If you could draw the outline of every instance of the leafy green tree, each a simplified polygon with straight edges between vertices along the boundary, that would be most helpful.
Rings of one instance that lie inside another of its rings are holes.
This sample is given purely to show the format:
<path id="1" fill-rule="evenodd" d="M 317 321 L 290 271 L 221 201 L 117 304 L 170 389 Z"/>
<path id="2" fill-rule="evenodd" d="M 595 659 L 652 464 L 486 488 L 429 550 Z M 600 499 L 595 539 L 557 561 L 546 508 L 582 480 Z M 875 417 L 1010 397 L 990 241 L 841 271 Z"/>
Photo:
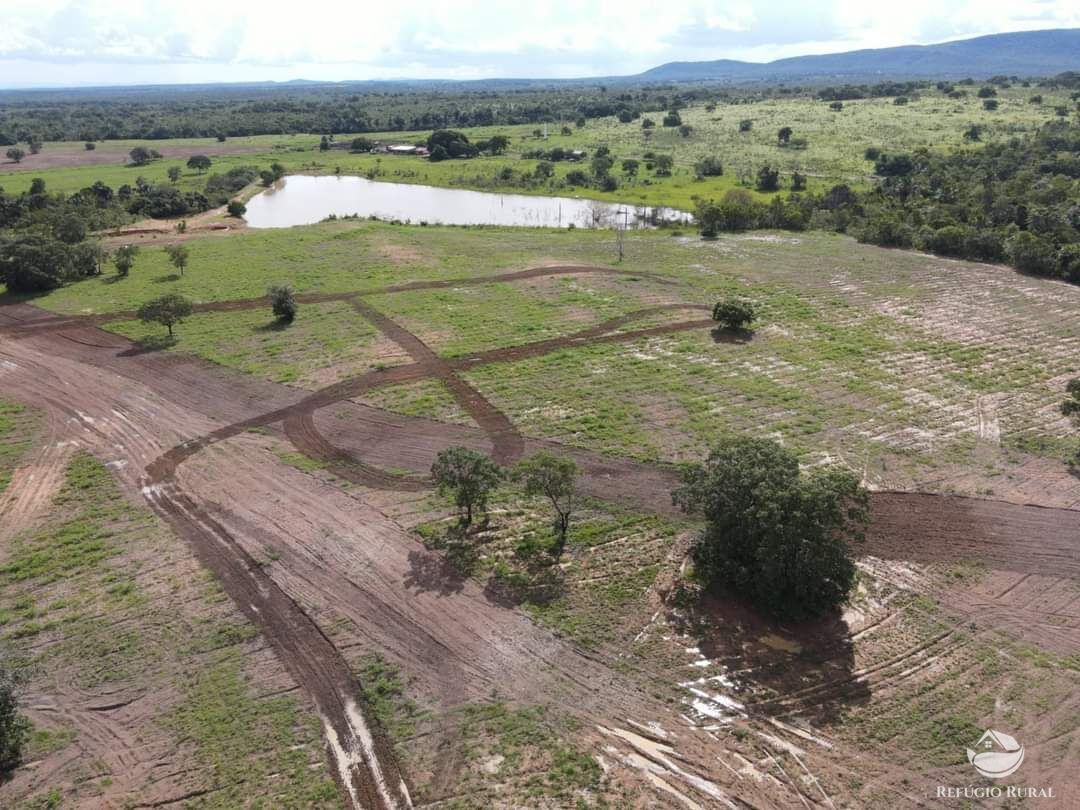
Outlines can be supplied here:
<path id="1" fill-rule="evenodd" d="M 662 126 L 669 128 L 674 128 L 679 127 L 682 123 L 681 117 L 677 110 L 672 109 L 662 118 Z"/>
<path id="2" fill-rule="evenodd" d="M 134 265 L 139 252 L 139 246 L 127 244 L 117 249 L 112 258 L 114 264 L 119 275 L 125 277 L 129 274 Z"/>
<path id="3" fill-rule="evenodd" d="M 1020 231 L 1010 238 L 1005 244 L 1006 258 L 1009 264 L 1021 271 L 1041 275 L 1052 275 L 1056 267 L 1056 255 L 1052 244 L 1028 231 Z"/>
<path id="4" fill-rule="evenodd" d="M 806 176 L 797 171 L 792 173 L 791 190 L 795 192 L 800 192 L 806 190 L 807 182 Z"/>
<path id="5" fill-rule="evenodd" d="M 212 164 L 212 160 L 208 156 L 202 155 L 194 155 L 189 158 L 186 165 L 190 169 L 202 174 L 211 168 Z"/>
<path id="6" fill-rule="evenodd" d="M 89 142 L 84 143 L 84 147 L 85 151 L 94 151 L 96 148 L 96 143 L 87 141 Z"/>
<path id="7" fill-rule="evenodd" d="M 504 475 L 502 469 L 484 454 L 464 447 L 452 447 L 439 452 L 431 469 L 432 478 L 440 494 L 452 496 L 461 513 L 462 526 L 470 526 L 476 512 L 486 512 L 489 496 L 502 480 Z"/>
<path id="8" fill-rule="evenodd" d="M 779 190 L 779 169 L 774 169 L 767 165 L 763 165 L 759 170 L 757 174 L 756 185 L 757 190 L 764 192 L 771 192 Z"/>
<path id="9" fill-rule="evenodd" d="M 186 246 L 179 244 L 171 244 L 164 247 L 170 262 L 179 272 L 182 277 L 185 269 L 189 264 L 189 251 Z"/>
<path id="10" fill-rule="evenodd" d="M 0 659 L 0 776 L 6 776 L 20 763 L 24 746 L 30 737 L 31 723 L 19 713 L 19 691 L 25 680 L 24 672 L 8 664 L 6 651 L 0 651 L 4 657 Z"/>
<path id="11" fill-rule="evenodd" d="M 744 299 L 736 298 L 729 298 L 717 302 L 714 306 L 711 317 L 726 329 L 735 330 L 743 329 L 753 321 L 756 315 L 753 303 Z"/>
<path id="12" fill-rule="evenodd" d="M 536 166 L 534 172 L 536 177 L 542 180 L 550 178 L 555 174 L 555 167 L 551 162 L 545 161 L 540 161 Z"/>
<path id="13" fill-rule="evenodd" d="M 227 212 L 229 216 L 237 218 L 243 217 L 246 213 L 246 205 L 238 200 L 233 200 L 228 202 L 227 207 Z"/>
<path id="14" fill-rule="evenodd" d="M 985 99 L 983 102 L 983 108 L 988 111 L 996 111 L 999 107 L 999 101 L 996 99 Z"/>
<path id="15" fill-rule="evenodd" d="M 566 544 L 571 516 L 574 508 L 578 470 L 576 463 L 571 459 L 541 451 L 521 461 L 514 467 L 513 478 L 523 485 L 526 495 L 533 497 L 543 496 L 549 500 L 555 513 L 554 529 L 556 540 L 554 555 L 557 559 L 561 557 Z"/>
<path id="16" fill-rule="evenodd" d="M 132 165 L 139 166 L 147 165 L 161 155 L 155 151 L 142 146 L 139 146 L 132 149 L 129 153 L 129 158 Z"/>
<path id="17" fill-rule="evenodd" d="M 624 159 L 621 163 L 622 172 L 629 177 L 634 177 L 637 173 L 640 165 L 638 160 L 634 159 Z"/>
<path id="18" fill-rule="evenodd" d="M 736 436 L 719 441 L 704 464 L 685 467 L 681 486 L 673 492 L 673 501 L 687 512 L 703 514 L 706 526 L 691 550 L 697 576 L 710 585 L 727 587 L 751 601 L 760 609 L 780 618 L 797 618 L 823 613 L 844 603 L 856 579 L 851 545 L 862 540 L 868 517 L 868 495 L 852 472 L 837 468 L 818 468 L 804 475 L 793 452 L 770 440 Z"/>
<path id="19" fill-rule="evenodd" d="M 679 132 L 681 137 L 686 138 L 690 137 L 694 129 L 689 125 L 683 124 L 679 126 Z"/>
<path id="20" fill-rule="evenodd" d="M 366 153 L 371 152 L 375 145 L 374 142 L 367 138 L 363 137 L 357 137 L 350 143 L 350 151 L 357 153 Z"/>
<path id="21" fill-rule="evenodd" d="M 36 292 L 49 290 L 60 286 L 72 277 L 71 259 L 68 247 L 63 243 L 48 236 L 36 233 L 24 233 L 0 240 L 0 279 L 12 292 Z"/>
<path id="22" fill-rule="evenodd" d="M 700 177 L 722 176 L 724 172 L 722 162 L 719 157 L 710 156 L 703 159 L 695 164 L 695 174 Z"/>
<path id="23" fill-rule="evenodd" d="M 144 323 L 157 323 L 166 327 L 169 337 L 173 337 L 173 327 L 192 314 L 193 310 L 192 303 L 185 297 L 176 293 L 170 293 L 141 305 L 137 311 L 137 317 Z"/>
<path id="24" fill-rule="evenodd" d="M 790 140 L 794 130 L 789 126 L 784 126 L 779 129 L 777 137 L 778 137 L 778 142 L 782 145 L 786 145 Z"/>
<path id="25" fill-rule="evenodd" d="M 646 117 L 642 119 L 642 129 L 647 130 L 653 129 L 655 126 L 655 121 L 650 118 Z"/>
<path id="26" fill-rule="evenodd" d="M 59 219 L 54 226 L 54 234 L 56 238 L 68 245 L 73 245 L 83 241 L 87 235 L 87 227 L 85 221 L 79 216 L 73 213 L 64 216 Z"/>
<path id="27" fill-rule="evenodd" d="M 294 320 L 298 310 L 298 306 L 291 287 L 287 285 L 275 285 L 268 288 L 268 296 L 271 302 L 272 311 L 276 319 L 284 323 L 290 323 Z"/>
<path id="28" fill-rule="evenodd" d="M 25 151 L 17 147 L 11 147 L 6 152 L 6 157 L 17 164 L 24 158 L 26 154 Z"/>
<path id="29" fill-rule="evenodd" d="M 171 166 L 167 171 L 167 175 L 170 181 L 171 182 L 176 183 L 180 179 L 182 172 L 181 168 L 178 166 Z"/>
<path id="30" fill-rule="evenodd" d="M 752 130 L 753 123 L 751 119 L 741 119 L 738 126 L 739 132 L 748 132 Z"/>

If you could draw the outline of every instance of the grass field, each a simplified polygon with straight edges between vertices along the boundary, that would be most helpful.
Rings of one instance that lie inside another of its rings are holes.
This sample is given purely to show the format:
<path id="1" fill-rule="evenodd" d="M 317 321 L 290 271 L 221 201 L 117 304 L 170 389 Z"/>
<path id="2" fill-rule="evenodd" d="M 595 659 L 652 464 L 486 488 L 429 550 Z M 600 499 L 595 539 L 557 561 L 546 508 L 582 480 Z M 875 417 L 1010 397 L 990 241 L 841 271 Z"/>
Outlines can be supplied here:
<path id="1" fill-rule="evenodd" d="M 359 174 L 388 181 L 532 193 L 568 193 L 591 198 L 691 209 L 693 196 L 716 197 L 739 184 L 747 185 L 764 163 L 781 168 L 785 187 L 793 170 L 808 176 L 810 190 L 823 190 L 838 182 L 867 186 L 871 164 L 862 159 L 865 148 L 873 146 L 893 152 L 921 148 L 950 151 L 967 146 L 962 133 L 973 123 L 983 128 L 983 143 L 1020 136 L 1054 117 L 1054 106 L 1070 104 L 1066 93 L 1017 87 L 999 90 L 999 110 L 984 110 L 972 87 L 967 98 L 952 100 L 932 90 L 900 107 L 889 98 L 845 102 L 842 112 L 832 112 L 827 103 L 803 97 L 771 99 L 750 104 L 720 105 L 711 113 L 701 105 L 681 111 L 683 121 L 694 128 L 690 138 L 660 126 L 661 115 L 649 114 L 658 124 L 648 135 L 638 121 L 621 125 L 614 117 L 594 120 L 564 136 L 558 123 L 549 126 L 549 138 L 536 138 L 533 125 L 476 128 L 465 130 L 472 141 L 503 133 L 512 139 L 510 150 L 505 156 L 433 163 L 421 158 L 350 154 L 347 150 L 319 151 L 316 135 L 259 136 L 231 139 L 224 146 L 211 139 L 107 143 L 109 150 L 119 146 L 117 163 L 86 166 L 71 165 L 35 170 L 28 165 L 0 164 L 0 185 L 9 193 L 27 190 L 33 177 L 43 177 L 51 190 L 73 192 L 100 180 L 115 188 L 142 176 L 154 182 L 165 182 L 168 168 L 178 165 L 185 171 L 178 185 L 185 190 L 202 190 L 206 177 L 186 169 L 186 157 L 169 159 L 169 151 L 204 147 L 207 155 L 218 155 L 223 149 L 248 151 L 215 156 L 214 173 L 244 164 L 265 167 L 273 160 L 282 163 L 290 173 Z M 561 161 L 550 183 L 529 186 L 497 180 L 496 174 L 507 166 L 519 174 L 533 171 L 537 161 L 520 159 L 521 151 L 559 147 L 592 151 L 603 144 L 612 150 L 621 187 L 612 193 L 590 188 L 567 189 L 562 182 L 568 171 L 589 167 Z M 621 174 L 621 159 L 640 159 L 647 151 L 674 156 L 676 170 L 671 177 L 657 177 L 642 166 L 636 179 Z M 124 155 L 137 144 L 160 150 L 166 158 L 144 167 L 119 166 Z M 693 164 L 708 155 L 722 159 L 725 176 L 695 181 Z M 409 143 L 426 139 L 427 132 L 365 133 L 370 139 Z M 794 137 L 807 139 L 806 149 L 779 147 L 775 133 L 783 126 L 793 127 Z M 737 123 L 744 118 L 754 122 L 750 132 L 739 132 Z M 56 147 L 78 155 L 81 144 L 63 144 Z M 1031 104 L 1028 99 L 1034 91 L 1043 94 L 1042 104 Z M 350 141 L 353 135 L 339 134 L 337 141 Z"/>
<path id="2" fill-rule="evenodd" d="M 760 315 L 751 339 L 719 341 L 706 330 L 564 349 L 541 357 L 468 369 L 464 375 L 529 435 L 555 438 L 606 452 L 669 461 L 697 458 L 722 433 L 741 430 L 779 438 L 814 459 L 837 458 L 886 486 L 940 478 L 976 459 L 982 494 L 1011 486 L 1009 469 L 1020 451 L 1059 460 L 1075 452 L 1075 432 L 1057 410 L 1065 380 L 1079 372 L 1076 288 L 990 267 L 859 245 L 847 238 L 823 233 L 734 235 L 715 242 L 656 233 L 637 233 L 627 237 L 626 275 L 557 277 L 368 296 L 367 300 L 446 357 L 467 357 L 481 351 L 572 334 L 612 317 L 659 304 L 709 305 L 722 296 L 741 295 L 754 300 Z M 260 296 L 271 283 L 291 282 L 298 292 L 362 292 L 405 281 L 464 278 L 552 263 L 608 263 L 615 255 L 607 233 L 392 226 L 368 222 L 338 222 L 289 231 L 269 231 L 193 241 L 191 266 L 181 280 L 171 274 L 162 251 L 144 250 L 131 277 L 89 279 L 35 299 L 40 306 L 70 313 L 134 309 L 144 300 L 174 289 L 200 302 Z M 295 324 L 275 327 L 268 306 L 238 313 L 199 313 L 179 326 L 172 350 L 188 351 L 249 373 L 310 388 L 408 359 L 376 333 L 346 302 L 303 304 Z M 413 415 L 462 420 L 440 382 L 371 391 L 364 400 Z M 164 330 L 126 320 L 109 328 L 154 345 Z M 629 329 L 701 316 L 675 309 L 626 325 Z"/>

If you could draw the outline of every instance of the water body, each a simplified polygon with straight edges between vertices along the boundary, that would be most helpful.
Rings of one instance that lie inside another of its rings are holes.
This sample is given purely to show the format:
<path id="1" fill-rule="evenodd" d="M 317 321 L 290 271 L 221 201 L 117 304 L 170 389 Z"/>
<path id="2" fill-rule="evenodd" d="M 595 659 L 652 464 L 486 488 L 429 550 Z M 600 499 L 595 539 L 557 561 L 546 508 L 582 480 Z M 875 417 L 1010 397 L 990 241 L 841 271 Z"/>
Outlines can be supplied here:
<path id="1" fill-rule="evenodd" d="M 648 227 L 658 219 L 688 222 L 691 215 L 674 209 L 638 207 L 575 198 L 493 193 L 410 184 L 381 182 L 354 176 L 317 176 L 295 175 L 283 179 L 248 202 L 245 218 L 249 226 L 255 228 L 279 228 L 317 223 L 332 215 L 370 217 L 419 223 L 458 225 L 486 225 L 564 228 L 572 225 L 583 228 L 624 226 L 630 228 Z"/>

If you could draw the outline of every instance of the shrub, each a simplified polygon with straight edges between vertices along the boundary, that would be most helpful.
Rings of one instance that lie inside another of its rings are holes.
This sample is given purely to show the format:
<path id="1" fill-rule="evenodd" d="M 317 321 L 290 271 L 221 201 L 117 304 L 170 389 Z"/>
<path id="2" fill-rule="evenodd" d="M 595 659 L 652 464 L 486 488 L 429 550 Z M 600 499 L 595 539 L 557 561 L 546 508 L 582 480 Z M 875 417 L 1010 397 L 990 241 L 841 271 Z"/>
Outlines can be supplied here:
<path id="1" fill-rule="evenodd" d="M 716 302 L 714 306 L 711 317 L 726 329 L 735 330 L 743 329 L 755 319 L 755 308 L 751 301 L 737 298 L 731 298 Z"/>
<path id="2" fill-rule="evenodd" d="M 276 319 L 281 322 L 288 323 L 293 321 L 299 309 L 291 287 L 287 285 L 275 286 L 268 288 L 268 296 L 271 302 L 272 311 Z"/>
<path id="3" fill-rule="evenodd" d="M 238 200 L 232 200 L 227 205 L 227 211 L 228 215 L 236 218 L 240 218 L 244 216 L 246 212 L 246 205 Z"/>

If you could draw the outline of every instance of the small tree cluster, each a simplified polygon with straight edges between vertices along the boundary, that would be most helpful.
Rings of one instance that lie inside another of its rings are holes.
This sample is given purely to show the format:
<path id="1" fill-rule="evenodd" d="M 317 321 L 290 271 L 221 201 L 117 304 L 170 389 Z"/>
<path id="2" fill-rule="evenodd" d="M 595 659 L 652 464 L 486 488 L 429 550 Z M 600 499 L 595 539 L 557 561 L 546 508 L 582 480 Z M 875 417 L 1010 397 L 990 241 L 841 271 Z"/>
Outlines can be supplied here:
<path id="1" fill-rule="evenodd" d="M 145 303 L 137 311 L 137 317 L 144 323 L 157 323 L 167 328 L 169 337 L 173 337 L 173 327 L 192 314 L 193 310 L 192 302 L 177 293 L 170 293 Z"/>
<path id="2" fill-rule="evenodd" d="M 460 512 L 460 524 L 465 527 L 471 525 L 477 513 L 486 512 L 489 498 L 497 486 L 508 478 L 520 484 L 528 497 L 544 497 L 551 503 L 555 516 L 553 528 L 555 537 L 554 557 L 561 557 L 566 545 L 570 522 L 575 503 L 577 466 L 573 460 L 542 451 L 521 461 L 508 473 L 483 453 L 463 447 L 452 447 L 440 452 L 431 469 L 432 479 L 440 493 L 453 498 Z"/>

